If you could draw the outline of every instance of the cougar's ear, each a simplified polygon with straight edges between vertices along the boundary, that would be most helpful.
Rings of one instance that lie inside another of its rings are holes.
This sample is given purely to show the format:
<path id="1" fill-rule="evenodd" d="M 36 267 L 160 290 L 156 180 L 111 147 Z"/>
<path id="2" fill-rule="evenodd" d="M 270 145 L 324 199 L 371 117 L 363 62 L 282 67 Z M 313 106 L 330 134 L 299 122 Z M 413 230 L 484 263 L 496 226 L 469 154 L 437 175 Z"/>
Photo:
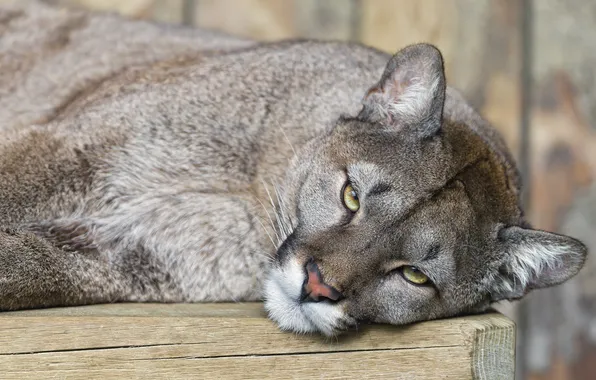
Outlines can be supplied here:
<path id="1" fill-rule="evenodd" d="M 509 227 L 502 230 L 499 234 L 500 241 L 503 245 L 503 249 L 506 254 L 504 262 L 493 286 L 493 300 L 498 301 L 504 299 L 518 299 L 532 290 L 560 284 L 568 280 L 577 274 L 584 264 L 587 253 L 587 247 L 579 241 L 570 237 L 538 230 L 526 229 L 518 227 Z"/>
<path id="2" fill-rule="evenodd" d="M 418 44 L 405 47 L 391 58 L 379 82 L 369 90 L 363 100 L 363 108 L 360 117 L 368 121 L 398 127 L 408 127 L 420 132 L 422 136 L 432 136 L 440 130 L 446 89 L 443 59 L 439 50 L 430 44 Z"/>

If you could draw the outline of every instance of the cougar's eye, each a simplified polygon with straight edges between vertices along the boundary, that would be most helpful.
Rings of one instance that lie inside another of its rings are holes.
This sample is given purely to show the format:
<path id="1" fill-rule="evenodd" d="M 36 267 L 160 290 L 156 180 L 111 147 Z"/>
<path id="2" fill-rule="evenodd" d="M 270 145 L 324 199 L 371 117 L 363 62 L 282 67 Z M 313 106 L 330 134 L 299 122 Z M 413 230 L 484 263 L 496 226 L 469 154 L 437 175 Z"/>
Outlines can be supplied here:
<path id="1" fill-rule="evenodd" d="M 353 189 L 352 184 L 346 183 L 342 192 L 343 194 L 343 202 L 346 208 L 353 212 L 357 212 L 359 210 L 360 206 L 357 192 Z"/>
<path id="2" fill-rule="evenodd" d="M 417 285 L 423 285 L 429 283 L 429 278 L 417 268 L 413 266 L 403 266 L 401 269 L 402 274 L 405 279 L 411 283 Z"/>

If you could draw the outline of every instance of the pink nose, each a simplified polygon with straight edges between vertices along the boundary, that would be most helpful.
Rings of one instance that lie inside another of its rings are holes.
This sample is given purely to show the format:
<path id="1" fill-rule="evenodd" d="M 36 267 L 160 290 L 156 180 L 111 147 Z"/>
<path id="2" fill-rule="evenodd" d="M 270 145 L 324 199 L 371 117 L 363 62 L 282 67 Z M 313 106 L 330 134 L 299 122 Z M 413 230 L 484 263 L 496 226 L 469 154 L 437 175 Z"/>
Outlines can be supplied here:
<path id="1" fill-rule="evenodd" d="M 319 302 L 324 300 L 339 301 L 343 296 L 338 290 L 331 286 L 324 283 L 322 276 L 317 265 L 312 258 L 308 260 L 305 266 L 307 277 L 302 288 L 301 300 L 304 302 Z"/>

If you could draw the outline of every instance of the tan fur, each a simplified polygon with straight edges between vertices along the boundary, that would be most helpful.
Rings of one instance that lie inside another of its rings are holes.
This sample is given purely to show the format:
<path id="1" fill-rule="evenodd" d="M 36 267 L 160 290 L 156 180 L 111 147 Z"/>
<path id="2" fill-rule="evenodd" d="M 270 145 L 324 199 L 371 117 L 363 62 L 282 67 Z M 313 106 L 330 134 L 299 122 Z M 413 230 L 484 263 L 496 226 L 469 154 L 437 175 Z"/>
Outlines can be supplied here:
<path id="1" fill-rule="evenodd" d="M 585 246 L 571 238 L 530 229 L 519 206 L 519 181 L 513 161 L 500 136 L 452 89 L 446 88 L 441 55 L 432 45 L 408 46 L 393 57 L 357 44 L 292 40 L 264 45 L 207 31 L 120 19 L 114 16 L 53 8 L 38 2 L 0 8 L 0 248 L 0 310 L 119 301 L 186 302 L 265 299 L 271 317 L 284 329 L 334 334 L 364 319 L 397 324 L 484 310 L 491 302 L 521 297 L 531 289 L 560 283 L 579 271 L 585 256 Z M 340 301 L 301 302 L 301 291 L 308 259 L 316 261 L 325 282 L 344 295 Z M 433 277 L 433 286 L 415 287 L 396 274 L 396 263 L 415 265 Z M 360 195 L 361 210 L 352 215 L 342 205 L 341 188 L 351 180 Z"/>

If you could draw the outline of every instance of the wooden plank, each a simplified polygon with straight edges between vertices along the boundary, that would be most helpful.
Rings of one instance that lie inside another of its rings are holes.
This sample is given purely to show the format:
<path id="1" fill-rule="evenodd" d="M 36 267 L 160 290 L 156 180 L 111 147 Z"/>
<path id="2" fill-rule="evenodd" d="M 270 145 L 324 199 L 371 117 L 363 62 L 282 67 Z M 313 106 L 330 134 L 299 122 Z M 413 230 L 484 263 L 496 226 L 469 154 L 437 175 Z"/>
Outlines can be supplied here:
<path id="1" fill-rule="evenodd" d="M 81 7 L 89 10 L 115 13 L 132 18 L 149 19 L 162 22 L 175 23 L 182 23 L 184 0 L 55 0 L 59 5 L 74 7 Z"/>
<path id="2" fill-rule="evenodd" d="M 154 0 L 152 8 L 148 18 L 158 21 L 162 22 L 173 23 L 179 24 L 183 22 L 185 0 Z"/>
<path id="3" fill-rule="evenodd" d="M 70 6 L 76 6 L 95 11 L 112 12 L 130 17 L 139 18 L 146 18 L 150 13 L 150 11 L 156 0 L 58 0 L 57 3 L 61 5 Z"/>
<path id="4" fill-rule="evenodd" d="M 158 357 L 141 359 L 125 355 L 122 350 L 98 352 L 81 352 L 74 354 L 39 354 L 24 356 L 11 356 L 1 359 L 3 379 L 22 379 L 26 377 L 38 379 L 58 376 L 63 379 L 106 379 L 111 378 L 130 379 L 292 379 L 382 379 L 386 378 L 399 379 L 465 379 L 471 377 L 466 361 L 467 350 L 463 347 L 424 350 L 418 349 L 406 351 L 381 350 L 366 352 L 328 353 L 311 355 L 253 356 L 198 359 L 191 357 L 175 358 L 164 360 Z"/>
<path id="5" fill-rule="evenodd" d="M 0 314 L 0 370 L 3 379 L 59 377 L 69 379 L 140 378 L 147 379 L 180 378 L 323 378 L 474 379 L 513 379 L 515 333 L 513 322 L 496 313 L 420 323 L 402 327 L 379 325 L 365 326 L 334 339 L 325 338 L 318 335 L 298 335 L 281 332 L 265 317 L 261 303 L 238 304 L 118 304 L 12 312 Z"/>
<path id="6" fill-rule="evenodd" d="M 355 0 L 328 0 L 324 1 L 316 0 L 294 0 L 294 5 L 296 13 L 296 23 L 297 33 L 301 37 L 331 40 L 349 40 L 354 38 L 354 29 L 356 26 L 356 19 L 359 15 Z"/>
<path id="7" fill-rule="evenodd" d="M 39 341 L 56 331 L 62 332 L 45 343 L 43 351 L 56 350 L 104 348 L 127 345 L 191 344 L 199 339 L 204 331 L 209 331 L 210 337 L 217 340 L 217 344 L 203 346 L 201 355 L 208 356 L 223 354 L 244 355 L 249 353 L 263 354 L 322 351 L 372 349 L 381 346 L 389 349 L 418 348 L 422 342 L 429 341 L 436 347 L 445 347 L 467 344 L 476 332 L 494 327 L 508 329 L 510 323 L 499 314 L 493 314 L 440 321 L 431 321 L 406 327 L 382 326 L 362 326 L 358 332 L 351 332 L 332 341 L 309 335 L 299 336 L 281 332 L 266 318 L 261 303 L 245 303 L 241 304 L 116 304 L 13 312 L 0 314 L 0 323 L 3 329 L 0 338 L 0 354 L 7 354 L 39 351 Z M 238 346 L 234 339 L 239 329 L 251 328 L 243 333 L 244 337 L 251 342 L 249 346 Z M 151 335 L 139 334 L 139 325 L 152 331 Z M 230 342 L 232 347 L 225 347 L 222 342 Z"/>
<path id="8" fill-rule="evenodd" d="M 195 24 L 201 27 L 219 30 L 236 35 L 261 40 L 274 40 L 295 37 L 296 32 L 293 0 L 195 0 Z"/>

